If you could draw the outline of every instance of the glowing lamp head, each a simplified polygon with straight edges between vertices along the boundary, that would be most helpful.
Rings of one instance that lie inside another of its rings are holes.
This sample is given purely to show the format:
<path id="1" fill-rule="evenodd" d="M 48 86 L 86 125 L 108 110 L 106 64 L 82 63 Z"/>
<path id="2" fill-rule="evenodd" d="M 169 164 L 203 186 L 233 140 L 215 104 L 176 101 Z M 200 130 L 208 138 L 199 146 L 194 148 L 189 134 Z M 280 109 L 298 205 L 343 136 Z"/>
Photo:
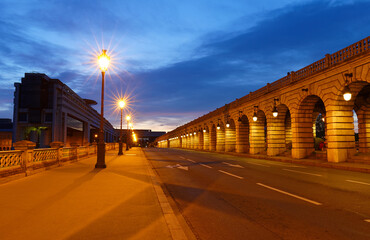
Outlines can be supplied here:
<path id="1" fill-rule="evenodd" d="M 128 120 L 129 122 L 131 118 L 128 114 L 126 117 L 127 122 Z"/>
<path id="2" fill-rule="evenodd" d="M 220 126 L 217 126 L 217 130 L 220 130 Z"/>
<path id="3" fill-rule="evenodd" d="M 107 50 L 102 50 L 102 54 L 100 55 L 99 55 L 98 59 L 98 63 L 100 68 L 102 72 L 106 72 L 106 71 L 108 68 L 110 62 L 110 58 L 106 53 Z"/>
<path id="4" fill-rule="evenodd" d="M 322 121 L 325 122 L 325 117 L 322 117 Z"/>
<path id="5" fill-rule="evenodd" d="M 94 135 L 96 139 L 98 136 L 97 134 Z"/>
<path id="6" fill-rule="evenodd" d="M 132 128 L 133 124 L 131 123 L 129 123 L 129 127 Z"/>
<path id="7" fill-rule="evenodd" d="M 352 96 L 352 95 L 348 86 L 345 86 L 344 90 L 343 97 L 345 101 L 350 101 Z"/>
<path id="8" fill-rule="evenodd" d="M 257 119 L 257 114 L 255 112 L 252 118 L 254 120 L 252 121 L 257 121 L 258 117 Z"/>
<path id="9" fill-rule="evenodd" d="M 196 135 L 196 132 L 194 132 L 194 135 Z"/>
<path id="10" fill-rule="evenodd" d="M 124 100 L 120 100 L 118 103 L 119 108 L 122 109 L 123 109 L 125 105 L 125 101 Z"/>
<path id="11" fill-rule="evenodd" d="M 228 124 L 227 122 L 226 127 L 229 128 L 230 126 L 229 122 Z"/>
<path id="12" fill-rule="evenodd" d="M 277 117 L 278 115 L 278 111 L 276 106 L 275 105 L 272 112 L 273 116 L 273 117 Z"/>
<path id="13" fill-rule="evenodd" d="M 205 134 L 206 130 L 206 129 L 204 129 L 203 131 Z"/>

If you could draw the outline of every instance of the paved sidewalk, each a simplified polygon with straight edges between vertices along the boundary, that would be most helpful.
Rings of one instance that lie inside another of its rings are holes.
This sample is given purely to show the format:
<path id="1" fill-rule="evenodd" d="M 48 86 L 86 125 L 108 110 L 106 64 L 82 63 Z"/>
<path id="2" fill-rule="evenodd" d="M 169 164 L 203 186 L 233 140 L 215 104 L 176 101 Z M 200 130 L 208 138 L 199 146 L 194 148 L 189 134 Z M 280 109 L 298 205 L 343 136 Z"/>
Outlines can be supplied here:
<path id="1" fill-rule="evenodd" d="M 118 156 L 116 151 L 109 151 L 106 155 L 107 169 L 95 169 L 96 156 L 85 159 L 75 163 L 49 170 L 27 177 L 0 185 L 0 239 L 103 239 L 186 239 L 184 234 L 156 179 L 152 170 L 149 166 L 148 162 L 140 148 L 133 148 L 122 156 Z"/>

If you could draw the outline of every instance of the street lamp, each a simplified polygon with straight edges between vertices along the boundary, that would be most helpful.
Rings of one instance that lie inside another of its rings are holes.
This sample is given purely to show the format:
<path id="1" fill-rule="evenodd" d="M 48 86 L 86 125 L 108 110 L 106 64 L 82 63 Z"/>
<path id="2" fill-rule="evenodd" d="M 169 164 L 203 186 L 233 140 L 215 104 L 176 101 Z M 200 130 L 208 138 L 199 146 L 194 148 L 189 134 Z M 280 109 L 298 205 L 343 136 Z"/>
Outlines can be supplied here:
<path id="1" fill-rule="evenodd" d="M 256 122 L 258 120 L 257 113 L 258 106 L 254 106 L 254 113 L 252 118 L 254 122 L 255 121 Z"/>
<path id="2" fill-rule="evenodd" d="M 131 118 L 128 114 L 126 117 L 127 126 L 126 139 L 126 151 L 129 150 L 128 141 L 129 127 L 129 122 Z"/>
<path id="3" fill-rule="evenodd" d="M 118 103 L 118 105 L 121 110 L 121 114 L 120 117 L 121 115 L 120 128 L 120 134 L 119 149 L 118 155 L 123 155 L 122 146 L 123 142 L 122 144 L 122 123 L 123 109 L 125 105 L 125 101 L 121 99 Z"/>
<path id="4" fill-rule="evenodd" d="M 107 70 L 109 65 L 110 59 L 110 58 L 106 53 L 107 50 L 102 50 L 102 54 L 98 57 L 98 62 L 102 75 L 102 79 L 101 100 L 101 110 L 100 123 L 99 136 L 99 140 L 97 150 L 97 162 L 95 166 L 95 168 L 106 168 L 105 159 L 105 152 L 104 131 L 104 87 L 105 73 Z"/>

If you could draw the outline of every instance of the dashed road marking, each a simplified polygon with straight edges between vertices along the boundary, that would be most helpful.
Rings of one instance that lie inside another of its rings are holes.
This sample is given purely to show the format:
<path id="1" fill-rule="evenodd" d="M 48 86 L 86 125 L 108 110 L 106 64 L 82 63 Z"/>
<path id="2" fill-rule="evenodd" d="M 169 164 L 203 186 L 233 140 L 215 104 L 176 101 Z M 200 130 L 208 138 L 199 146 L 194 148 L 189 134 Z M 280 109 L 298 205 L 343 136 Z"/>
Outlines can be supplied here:
<path id="1" fill-rule="evenodd" d="M 179 158 L 184 159 L 186 158 L 182 156 L 178 156 L 180 157 Z"/>
<path id="2" fill-rule="evenodd" d="M 243 177 L 236 175 L 233 174 L 222 170 L 218 170 L 219 172 L 235 177 L 241 179 L 243 179 Z"/>
<path id="3" fill-rule="evenodd" d="M 318 174 L 310 173 L 299 171 L 288 169 L 281 169 L 283 170 L 297 173 L 309 175 L 322 177 L 321 176 L 323 175 Z"/>
<path id="4" fill-rule="evenodd" d="M 268 189 L 276 191 L 289 196 L 305 201 L 316 205 L 321 205 L 323 204 L 318 202 L 299 196 L 288 192 L 282 191 L 284 190 L 277 189 L 273 187 L 266 185 L 265 185 L 261 183 L 257 183 L 257 185 L 259 185 L 263 187 L 268 188 Z"/>
<path id="5" fill-rule="evenodd" d="M 363 221 L 370 223 L 370 219 L 366 219 Z"/>
<path id="6" fill-rule="evenodd" d="M 358 181 L 350 180 L 345 180 L 352 183 L 356 183 L 365 185 L 369 185 L 370 187 L 370 183 L 367 183 Z"/>
<path id="7" fill-rule="evenodd" d="M 232 167 L 243 168 L 245 167 L 242 166 L 237 164 L 233 164 L 226 162 L 221 162 L 224 164 Z"/>
<path id="8" fill-rule="evenodd" d="M 258 163 L 246 162 L 244 163 L 255 165 L 266 167 L 270 167 L 270 166 Z"/>
<path id="9" fill-rule="evenodd" d="M 185 159 L 191 162 L 196 163 L 196 161 L 189 159 Z"/>
<path id="10" fill-rule="evenodd" d="M 201 166 L 208 168 L 212 168 L 213 167 L 203 164 L 200 163 Z"/>

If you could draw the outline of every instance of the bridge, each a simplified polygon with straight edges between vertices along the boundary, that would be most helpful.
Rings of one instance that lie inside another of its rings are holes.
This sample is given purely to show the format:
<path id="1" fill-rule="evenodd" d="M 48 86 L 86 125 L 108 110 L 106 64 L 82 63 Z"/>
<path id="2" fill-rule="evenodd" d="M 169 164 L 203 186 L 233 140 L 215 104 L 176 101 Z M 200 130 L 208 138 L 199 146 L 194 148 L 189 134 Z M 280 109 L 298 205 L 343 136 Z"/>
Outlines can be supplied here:
<path id="1" fill-rule="evenodd" d="M 184 148 L 224 152 L 232 152 L 256 154 L 265 154 L 269 156 L 284 155 L 299 159 L 308 157 L 315 152 L 314 139 L 317 133 L 317 123 L 323 124 L 325 138 L 324 157 L 328 162 L 343 162 L 353 158 L 357 155 L 365 154 L 370 152 L 370 43 L 370 36 L 332 54 L 326 54 L 325 57 L 299 70 L 290 72 L 284 77 L 253 92 L 171 131 L 157 139 L 158 146 L 164 148 Z M 358 145 L 355 139 L 354 114 L 358 121 Z"/>

